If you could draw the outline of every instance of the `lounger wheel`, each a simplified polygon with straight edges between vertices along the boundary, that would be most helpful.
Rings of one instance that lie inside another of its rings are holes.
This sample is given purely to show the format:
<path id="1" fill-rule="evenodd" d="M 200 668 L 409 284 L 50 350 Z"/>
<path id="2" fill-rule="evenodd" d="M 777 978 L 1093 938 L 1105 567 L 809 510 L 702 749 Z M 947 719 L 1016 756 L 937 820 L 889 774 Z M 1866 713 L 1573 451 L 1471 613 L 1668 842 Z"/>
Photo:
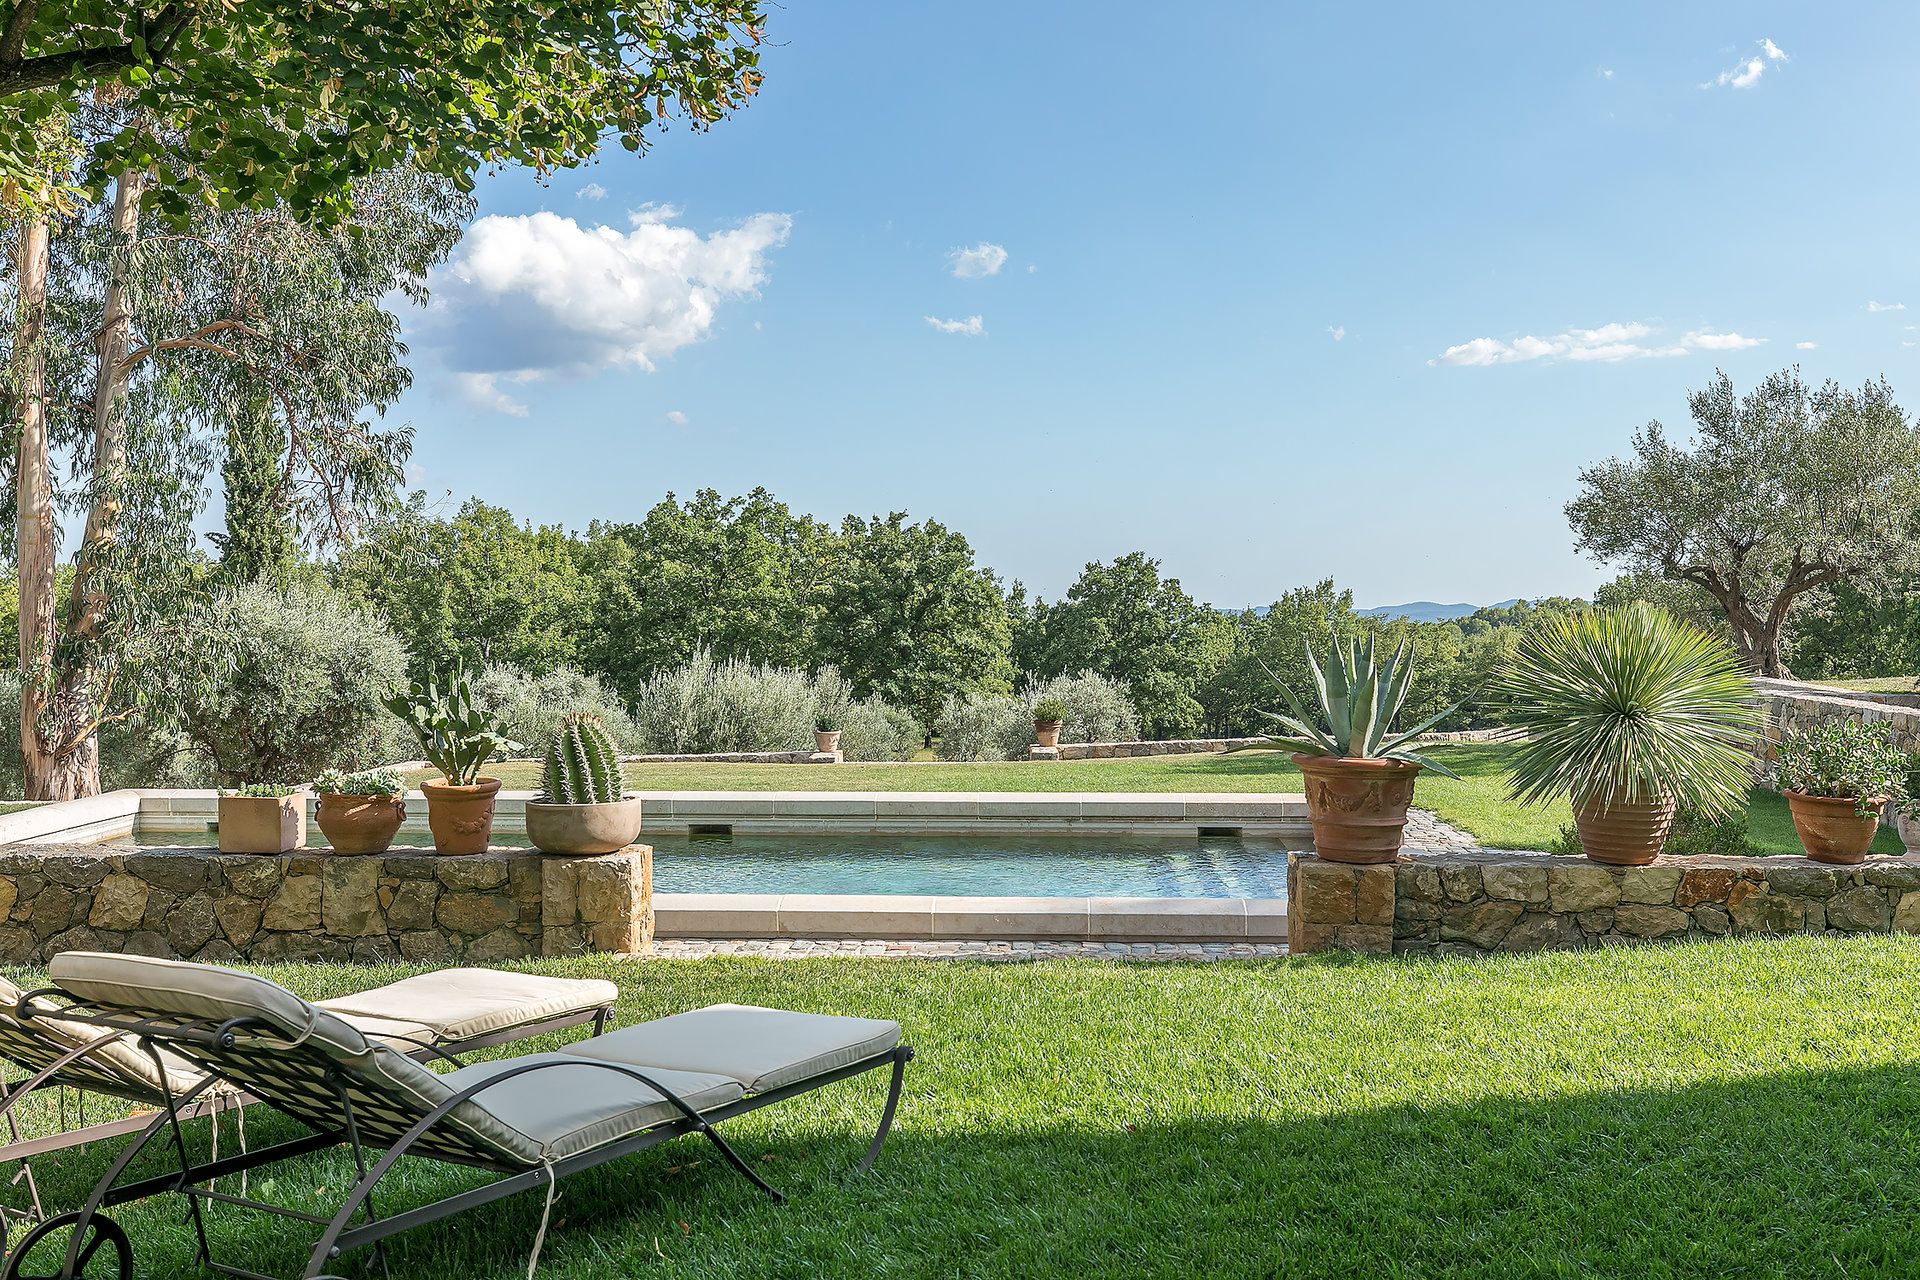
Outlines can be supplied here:
<path id="1" fill-rule="evenodd" d="M 122 1227 L 104 1214 L 94 1213 L 78 1252 L 74 1271 L 63 1271 L 71 1243 L 69 1233 L 81 1216 L 76 1212 L 66 1212 L 41 1221 L 24 1235 L 17 1246 L 7 1256 L 0 1280 L 133 1280 L 133 1265 L 130 1241 Z"/>

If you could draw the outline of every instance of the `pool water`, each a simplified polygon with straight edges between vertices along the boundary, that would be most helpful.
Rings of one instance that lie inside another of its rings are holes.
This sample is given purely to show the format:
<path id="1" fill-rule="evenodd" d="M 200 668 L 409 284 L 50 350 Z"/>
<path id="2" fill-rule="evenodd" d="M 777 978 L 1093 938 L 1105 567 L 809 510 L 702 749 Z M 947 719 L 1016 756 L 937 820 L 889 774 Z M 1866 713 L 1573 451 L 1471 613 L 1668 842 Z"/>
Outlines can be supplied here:
<path id="1" fill-rule="evenodd" d="M 655 848 L 654 883 L 657 892 L 879 894 L 970 896 L 1284 898 L 1287 856 L 1281 841 L 1254 838 L 1087 835 L 1007 835 L 854 833 L 691 835 L 651 833 L 645 839 Z M 137 833 L 133 842 L 145 846 L 215 844 L 213 833 L 153 832 Z M 406 832 L 396 844 L 428 845 L 427 833 Z M 496 844 L 525 846 L 524 836 L 496 833 Z"/>

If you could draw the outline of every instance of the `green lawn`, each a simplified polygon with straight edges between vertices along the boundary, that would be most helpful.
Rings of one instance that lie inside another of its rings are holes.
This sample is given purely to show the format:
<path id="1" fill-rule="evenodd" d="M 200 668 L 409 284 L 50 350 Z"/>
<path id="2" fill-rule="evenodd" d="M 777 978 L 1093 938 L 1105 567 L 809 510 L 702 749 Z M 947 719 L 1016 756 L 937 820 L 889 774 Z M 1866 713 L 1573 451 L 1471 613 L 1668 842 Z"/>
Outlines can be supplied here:
<path id="1" fill-rule="evenodd" d="M 1886 676 L 1868 678 L 1841 680 L 1824 680 L 1815 682 L 1859 691 L 1889 693 L 1920 693 L 1920 676 Z"/>
<path id="2" fill-rule="evenodd" d="M 638 790 L 714 790 L 1138 792 L 1299 792 L 1301 775 L 1282 752 L 1250 751 L 1221 755 L 1170 756 L 1041 763 L 861 763 L 837 765 L 656 764 L 626 765 L 627 785 Z M 1531 809 L 1506 799 L 1503 773 L 1513 746 L 1502 744 L 1454 744 L 1434 747 L 1430 754 L 1461 774 L 1462 782 L 1428 773 L 1418 781 L 1415 801 L 1497 848 L 1545 849 L 1572 816 L 1563 802 Z M 1800 851 L 1783 799 L 1771 791 L 1755 791 L 1748 815 L 1750 837 L 1766 853 L 1791 853 Z M 531 762 L 507 762 L 491 769 L 511 789 L 539 789 L 539 766 Z M 1891 829 L 1882 829 L 1874 851 L 1898 854 L 1901 846 Z M 409 776 L 414 783 L 432 774 L 423 771 Z"/>
<path id="3" fill-rule="evenodd" d="M 619 1023 L 722 1000 L 899 1018 L 919 1051 L 894 1137 L 872 1177 L 848 1176 L 878 1113 L 880 1081 L 851 1082 L 728 1125 L 744 1156 L 792 1197 L 784 1206 L 765 1201 L 690 1138 L 562 1184 L 539 1274 L 547 1280 L 720 1280 L 735 1277 L 1284 1277 L 1865 1276 L 1912 1274 L 1920 1179 L 1920 952 L 1911 938 L 1745 940 L 1473 961 L 1293 960 L 1195 965 L 937 963 L 881 960 L 635 962 L 596 958 L 539 964 L 541 971 L 612 976 L 625 992 Z M 536 1193 L 425 1229 L 398 1244 L 393 1271 L 412 1280 L 507 1280 L 522 1275 L 541 1207 Z M 226 1260 L 278 1274 L 297 1273 L 309 1227 L 210 1206 L 215 1247 Z M 157 1200 L 117 1211 L 132 1233 L 141 1277 L 199 1276 L 177 1201 Z M 327 1153 L 252 1179 L 251 1190 L 310 1211 L 329 1206 L 352 1172 L 344 1156 Z M 389 1211 L 476 1183 L 477 1173 L 423 1163 L 382 1200 Z M 57 1205 L 76 1204 L 103 1160 L 94 1152 L 40 1163 L 42 1191 Z M 386 980 L 392 973 L 316 966 L 273 973 L 313 993 Z M 248 1130 L 256 1146 L 291 1131 L 288 1123 L 256 1111 Z M 379 1275 L 358 1257 L 338 1267 L 349 1276 Z"/>

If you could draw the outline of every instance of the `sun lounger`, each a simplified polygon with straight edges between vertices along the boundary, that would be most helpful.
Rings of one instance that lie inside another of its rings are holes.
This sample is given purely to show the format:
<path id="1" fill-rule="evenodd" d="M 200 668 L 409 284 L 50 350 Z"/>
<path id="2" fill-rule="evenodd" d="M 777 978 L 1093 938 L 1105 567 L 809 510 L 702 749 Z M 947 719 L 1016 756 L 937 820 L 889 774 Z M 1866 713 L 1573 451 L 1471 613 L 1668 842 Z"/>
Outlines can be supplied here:
<path id="1" fill-rule="evenodd" d="M 146 1113 L 86 1123 L 84 1098 L 90 1093 L 132 1102 L 149 1111 L 193 1090 L 206 1075 L 199 1067 L 162 1048 L 157 1055 L 142 1051 L 124 1032 L 49 1019 L 22 1020 L 13 1014 L 26 992 L 0 977 L 0 1058 L 29 1073 L 16 1083 L 0 1088 L 0 1113 L 9 1140 L 0 1144 L 0 1161 L 20 1161 L 32 1207 L 24 1212 L 0 1207 L 0 1223 L 9 1217 L 41 1218 L 45 1215 L 28 1161 L 33 1156 L 80 1146 L 143 1129 L 152 1119 Z M 492 970 L 457 968 L 425 974 L 317 1004 L 371 1036 L 415 1056 L 446 1056 L 591 1023 L 594 1035 L 603 1030 L 618 992 L 613 983 L 596 979 L 567 979 Z M 17 1113 L 20 1103 L 37 1092 L 62 1087 L 79 1091 L 79 1123 L 53 1132 L 24 1136 Z M 236 1110 L 250 1101 L 234 1090 L 217 1084 L 203 1093 L 194 1115 Z"/>
<path id="2" fill-rule="evenodd" d="M 773 1197 L 780 1197 L 713 1129 L 723 1120 L 881 1067 L 891 1067 L 890 1086 L 878 1129 L 858 1167 L 869 1169 L 890 1129 L 911 1053 L 894 1022 L 722 1005 L 643 1023 L 566 1049 L 484 1062 L 438 1074 L 339 1017 L 257 976 L 229 969 L 131 956 L 73 952 L 57 955 L 49 968 L 60 997 L 42 997 L 23 1008 L 24 1022 L 58 1021 L 122 1033 L 152 1058 L 170 1052 L 205 1074 L 201 1083 L 177 1096 L 116 1159 L 79 1212 L 42 1222 L 9 1257 L 10 1267 L 43 1236 L 66 1230 L 67 1273 L 110 1248 L 130 1276 L 132 1255 L 124 1233 L 101 1209 L 168 1191 L 185 1195 L 203 1261 L 239 1275 L 211 1258 L 201 1217 L 206 1201 L 236 1204 L 313 1223 L 321 1228 L 302 1277 L 321 1277 L 339 1256 L 506 1196 L 551 1189 L 559 1181 L 685 1134 L 704 1136 L 731 1167 Z M 341 1144 L 350 1148 L 360 1176 L 333 1214 L 323 1219 L 212 1189 L 217 1177 Z M 303 1124 L 309 1133 L 266 1149 L 195 1162 L 178 1120 L 214 1084 L 244 1092 Z M 492 1171 L 495 1179 L 428 1204 L 376 1216 L 371 1193 L 403 1154 Z M 140 1150 L 169 1133 L 179 1170 L 122 1184 L 121 1178 Z"/>

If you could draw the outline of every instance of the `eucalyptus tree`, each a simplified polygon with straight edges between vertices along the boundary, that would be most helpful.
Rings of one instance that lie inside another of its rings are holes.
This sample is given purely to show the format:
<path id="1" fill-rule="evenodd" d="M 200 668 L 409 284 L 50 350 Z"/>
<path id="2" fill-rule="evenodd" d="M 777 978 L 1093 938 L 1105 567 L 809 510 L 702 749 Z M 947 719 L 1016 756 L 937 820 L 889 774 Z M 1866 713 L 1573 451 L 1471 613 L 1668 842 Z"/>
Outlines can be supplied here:
<path id="1" fill-rule="evenodd" d="M 1726 617 L 1736 650 L 1750 668 L 1767 677 L 1787 676 L 1782 642 L 1796 603 L 1810 591 L 1839 582 L 1877 583 L 1920 565 L 1920 435 L 1883 379 L 1850 391 L 1831 382 L 1809 389 L 1795 368 L 1772 374 L 1748 395 L 1739 395 L 1725 374 L 1688 398 L 1695 438 L 1691 447 L 1674 443 L 1657 421 L 1635 435 L 1632 459 L 1613 458 L 1580 472 L 1580 492 L 1565 508 L 1579 547 L 1601 561 L 1695 585 L 1708 594 Z"/>
<path id="2" fill-rule="evenodd" d="M 352 214 L 358 181 L 391 165 L 408 165 L 468 188 L 481 166 L 526 165 L 543 172 L 589 159 L 610 135 L 635 152 L 674 110 L 697 127 L 721 118 L 758 89 L 759 0 L 563 3 L 553 0 L 394 0 L 378 5 L 316 6 L 303 0 L 266 0 L 241 6 L 220 1 L 14 0 L 0 6 L 0 187 L 15 263 L 8 362 L 18 567 L 21 599 L 22 733 L 29 795 L 54 798 L 86 793 L 97 785 L 96 723 L 108 705 L 112 678 L 87 654 L 115 606 L 105 563 L 134 538 L 124 522 L 129 487 L 138 484 L 129 419 L 135 318 L 130 303 L 143 211 L 182 229 L 197 209 L 289 209 L 295 217 L 338 221 Z M 109 191 L 104 278 L 93 323 L 95 374 L 86 434 L 72 454 L 85 473 L 86 519 L 64 622 L 57 621 L 53 418 L 67 409 L 49 382 L 48 328 L 54 232 L 72 230 Z M 183 344 L 213 336 L 173 334 Z"/>

